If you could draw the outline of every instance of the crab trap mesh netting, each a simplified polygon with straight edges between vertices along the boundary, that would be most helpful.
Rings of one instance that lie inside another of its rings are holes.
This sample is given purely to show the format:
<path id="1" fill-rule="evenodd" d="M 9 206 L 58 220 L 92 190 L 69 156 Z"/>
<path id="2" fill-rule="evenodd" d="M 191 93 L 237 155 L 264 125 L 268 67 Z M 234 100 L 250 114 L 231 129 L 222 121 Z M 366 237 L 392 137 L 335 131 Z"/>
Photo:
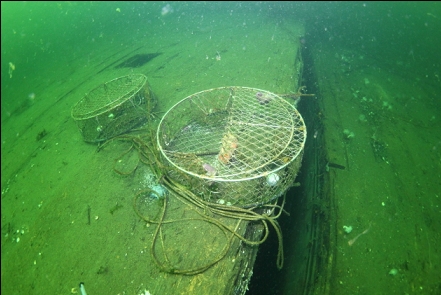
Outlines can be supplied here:
<path id="1" fill-rule="evenodd" d="M 306 127 L 302 117 L 295 107 L 279 96 L 270 92 L 254 88 L 240 87 L 223 87 L 203 91 L 189 96 L 176 104 L 163 116 L 157 131 L 157 142 L 165 164 L 170 166 L 171 176 L 199 197 L 208 202 L 245 207 L 251 207 L 267 203 L 283 194 L 293 183 L 300 167 L 306 136 Z"/>
<path id="2" fill-rule="evenodd" d="M 101 142 L 128 131 L 134 127 L 144 123 L 147 119 L 156 102 L 156 100 L 148 85 L 147 77 L 141 74 L 135 74 L 117 78 L 100 85 L 85 95 L 72 109 L 72 117 L 75 121 L 83 137 L 86 142 Z"/>

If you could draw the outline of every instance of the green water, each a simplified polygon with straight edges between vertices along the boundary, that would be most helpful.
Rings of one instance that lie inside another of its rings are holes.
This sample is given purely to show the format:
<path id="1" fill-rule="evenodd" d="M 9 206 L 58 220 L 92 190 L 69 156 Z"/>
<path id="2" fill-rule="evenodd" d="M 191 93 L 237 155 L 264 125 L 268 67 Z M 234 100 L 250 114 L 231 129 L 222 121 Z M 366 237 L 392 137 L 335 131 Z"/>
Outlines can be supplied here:
<path id="1" fill-rule="evenodd" d="M 338 92 L 339 102 L 328 102 L 323 114 L 328 143 L 331 160 L 359 172 L 364 178 L 345 175 L 347 207 L 341 206 L 339 225 L 357 225 L 357 235 L 373 223 L 369 233 L 360 237 L 358 243 L 368 242 L 363 251 L 373 251 L 374 257 L 367 258 L 347 248 L 346 235 L 339 228 L 337 250 L 343 257 L 336 264 L 333 291 L 342 294 L 435 294 L 439 292 L 441 212 L 441 112 L 440 103 L 441 81 L 441 60 L 439 49 L 441 42 L 441 4 L 432 2 L 378 3 L 231 3 L 155 2 L 59 2 L 1 2 L 1 180 L 2 198 L 1 245 L 2 291 L 6 294 L 68 294 L 85 279 L 90 294 L 138 294 L 145 289 L 162 294 L 146 264 L 149 254 L 143 226 L 133 212 L 131 201 L 136 189 L 146 184 L 141 170 L 132 178 L 122 178 L 111 171 L 118 152 L 96 153 L 95 146 L 84 143 L 70 115 L 71 108 L 83 95 L 101 83 L 133 72 L 146 74 L 158 100 L 158 115 L 181 99 L 200 90 L 229 85 L 249 86 L 280 93 L 296 92 L 298 87 L 292 67 L 299 39 L 302 47 L 313 53 L 314 70 L 305 65 L 304 71 L 315 71 L 316 85 L 325 98 Z M 394 183 L 395 190 L 380 185 L 361 192 L 353 188 L 362 186 L 362 182 L 376 182 L 377 170 L 368 165 L 376 161 L 385 169 L 392 166 L 394 175 L 384 181 Z M 297 294 L 289 287 L 292 280 L 288 261 L 275 286 L 270 286 L 266 293 L 279 294 Z M 149 56 L 128 67 L 123 65 L 124 57 L 139 51 Z M 369 202 L 350 198 L 355 192 L 374 198 L 382 194 L 376 208 Z M 348 265 L 368 268 L 372 275 L 349 273 Z M 346 128 L 356 135 L 349 139 L 344 133 Z M 387 274 L 392 269 L 398 269 L 396 276 Z M 372 159 L 364 153 L 373 148 Z M 337 153 L 345 149 L 346 160 Z M 388 260 L 398 247 L 400 253 Z M 372 212 L 370 217 L 356 212 Z M 368 258 L 372 263 L 360 264 Z"/>

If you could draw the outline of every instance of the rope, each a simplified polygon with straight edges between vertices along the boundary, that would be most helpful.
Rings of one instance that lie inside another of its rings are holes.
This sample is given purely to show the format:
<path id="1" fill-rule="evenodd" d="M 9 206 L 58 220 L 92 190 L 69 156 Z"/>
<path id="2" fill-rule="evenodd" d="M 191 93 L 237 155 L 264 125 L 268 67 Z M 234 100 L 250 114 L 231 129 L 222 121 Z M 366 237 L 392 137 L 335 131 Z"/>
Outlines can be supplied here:
<path id="1" fill-rule="evenodd" d="M 285 203 L 285 193 L 281 205 L 277 205 L 277 200 L 272 204 L 268 204 L 250 208 L 244 208 L 228 205 L 213 203 L 205 201 L 170 176 L 166 171 L 171 169 L 163 165 L 159 160 L 157 150 L 153 144 L 149 144 L 141 136 L 127 135 L 122 135 L 113 139 L 132 142 L 131 147 L 117 158 L 116 161 L 134 149 L 138 150 L 139 161 L 149 166 L 152 171 L 157 177 L 160 183 L 176 196 L 178 200 L 190 207 L 194 211 L 201 217 L 174 219 L 166 219 L 167 205 L 169 198 L 168 196 L 162 197 L 155 191 L 149 188 L 139 191 L 134 198 L 133 205 L 135 213 L 145 222 L 157 225 L 153 237 L 151 248 L 151 254 L 154 261 L 161 270 L 168 273 L 186 275 L 192 275 L 202 273 L 224 258 L 227 254 L 235 237 L 248 245 L 254 246 L 262 244 L 267 240 L 269 233 L 269 223 L 274 229 L 278 238 L 278 251 L 276 264 L 280 270 L 283 266 L 284 259 L 283 244 L 283 238 L 281 229 L 277 219 L 284 212 L 289 215 L 283 208 Z M 193 222 L 196 221 L 208 222 L 221 230 L 225 237 L 225 245 L 219 253 L 212 260 L 197 267 L 183 268 L 178 268 L 171 263 L 167 255 L 167 251 L 164 243 L 163 230 L 163 226 L 169 224 L 177 222 Z M 137 205 L 140 197 L 147 193 L 154 194 L 163 202 L 159 218 L 153 219 L 146 216 L 141 213 Z M 257 241 L 251 240 L 238 233 L 239 226 L 242 221 L 253 222 L 261 222 L 264 229 L 262 238 Z M 236 226 L 232 228 L 212 216 L 219 216 L 238 220 Z M 163 258 L 158 257 L 157 248 L 159 242 L 163 253 Z M 126 175 L 126 172 L 118 171 L 114 166 L 114 170 L 119 174 Z M 255 211 L 261 209 L 264 213 L 260 214 Z M 108 143 L 106 142 L 99 148 L 102 148 Z M 137 169 L 135 167 L 130 173 Z"/>

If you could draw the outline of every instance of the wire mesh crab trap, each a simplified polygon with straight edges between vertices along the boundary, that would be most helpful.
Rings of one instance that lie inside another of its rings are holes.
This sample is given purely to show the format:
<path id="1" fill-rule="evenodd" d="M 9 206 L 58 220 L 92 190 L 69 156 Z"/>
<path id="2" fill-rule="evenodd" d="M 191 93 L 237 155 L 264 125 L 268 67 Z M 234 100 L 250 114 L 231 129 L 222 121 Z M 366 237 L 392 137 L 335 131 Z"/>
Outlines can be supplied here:
<path id="1" fill-rule="evenodd" d="M 203 91 L 189 96 L 176 104 L 163 116 L 157 130 L 157 142 L 165 164 L 176 169 L 170 169 L 169 175 L 204 200 L 214 203 L 244 207 L 251 207 L 267 203 L 283 194 L 293 183 L 301 164 L 306 134 L 306 127 L 300 113 L 287 101 L 275 94 L 259 89 L 244 87 L 223 87 Z"/>
<path id="2" fill-rule="evenodd" d="M 86 142 L 98 142 L 103 141 L 125 132 L 140 124 L 144 123 L 148 117 L 156 102 L 155 98 L 149 87 L 146 76 L 141 74 L 135 74 L 117 78 L 107 82 L 97 87 L 85 95 L 72 109 L 72 117 L 75 121 L 83 137 Z"/>

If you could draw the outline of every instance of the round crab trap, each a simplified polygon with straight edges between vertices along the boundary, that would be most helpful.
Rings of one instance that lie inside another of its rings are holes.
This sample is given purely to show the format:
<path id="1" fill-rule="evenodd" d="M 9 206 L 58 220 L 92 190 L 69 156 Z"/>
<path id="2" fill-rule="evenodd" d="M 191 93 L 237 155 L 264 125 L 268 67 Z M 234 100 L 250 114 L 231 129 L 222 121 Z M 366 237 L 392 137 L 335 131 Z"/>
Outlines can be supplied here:
<path id="1" fill-rule="evenodd" d="M 84 141 L 89 142 L 98 142 L 106 140 L 120 134 L 128 131 L 134 127 L 145 122 L 156 101 L 153 94 L 148 86 L 147 77 L 141 74 L 134 74 L 117 78 L 107 82 L 97 87 L 85 95 L 72 109 L 72 117 L 75 121 L 83 137 Z"/>
<path id="2" fill-rule="evenodd" d="M 176 104 L 163 116 L 157 130 L 157 142 L 165 164 L 176 169 L 170 169 L 169 175 L 205 201 L 214 203 L 244 207 L 251 207 L 266 203 L 282 195 L 293 183 L 300 167 L 306 136 L 306 127 L 300 113 L 288 102 L 276 94 L 263 90 L 245 87 L 223 87 L 203 91 L 189 96 Z"/>

